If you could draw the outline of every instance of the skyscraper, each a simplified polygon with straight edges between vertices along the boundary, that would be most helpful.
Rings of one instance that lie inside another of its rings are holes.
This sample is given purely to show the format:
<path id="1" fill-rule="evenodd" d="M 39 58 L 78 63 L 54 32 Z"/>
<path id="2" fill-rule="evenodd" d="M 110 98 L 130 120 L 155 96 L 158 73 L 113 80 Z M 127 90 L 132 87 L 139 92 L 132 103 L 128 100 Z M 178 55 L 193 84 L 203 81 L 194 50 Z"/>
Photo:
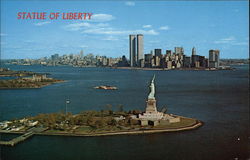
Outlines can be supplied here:
<path id="1" fill-rule="evenodd" d="M 83 57 L 83 50 L 81 50 L 79 55 L 82 60 Z"/>
<path id="2" fill-rule="evenodd" d="M 162 50 L 160 49 L 156 49 L 154 50 L 155 54 L 155 57 L 160 57 L 161 59 L 162 54 Z"/>
<path id="3" fill-rule="evenodd" d="M 217 50 L 209 50 L 209 67 L 212 68 L 219 68 L 219 52 L 221 51 Z"/>
<path id="4" fill-rule="evenodd" d="M 166 50 L 166 54 L 167 56 L 171 56 L 172 54 L 172 50 Z"/>
<path id="5" fill-rule="evenodd" d="M 184 54 L 184 51 L 183 47 L 175 47 L 175 54 Z"/>
<path id="6" fill-rule="evenodd" d="M 137 37 L 137 66 L 140 66 L 140 61 L 144 59 L 144 55 L 143 50 L 144 50 L 143 39 L 143 35 L 142 34 L 138 34 Z"/>
<path id="7" fill-rule="evenodd" d="M 134 35 L 129 35 L 129 40 L 130 54 L 130 65 L 131 67 L 135 67 L 136 65 L 137 58 L 136 51 L 136 36 Z"/>
<path id="8" fill-rule="evenodd" d="M 144 52 L 143 54 L 144 50 L 143 41 L 143 35 L 141 34 L 136 35 L 138 36 L 134 35 L 129 35 L 130 51 L 130 66 L 132 67 L 139 66 L 137 67 L 142 67 L 142 65 L 141 65 L 144 58 Z"/>
<path id="9" fill-rule="evenodd" d="M 192 49 L 192 55 L 196 55 L 196 50 L 194 46 Z"/>

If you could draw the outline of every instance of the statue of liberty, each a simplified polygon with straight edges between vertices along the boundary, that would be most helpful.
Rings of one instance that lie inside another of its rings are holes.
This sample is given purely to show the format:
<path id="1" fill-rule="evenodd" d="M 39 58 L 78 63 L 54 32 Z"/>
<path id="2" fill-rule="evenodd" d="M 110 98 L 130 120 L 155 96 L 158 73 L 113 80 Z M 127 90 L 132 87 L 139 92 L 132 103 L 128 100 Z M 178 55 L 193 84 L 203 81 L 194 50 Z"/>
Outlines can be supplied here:
<path id="1" fill-rule="evenodd" d="M 149 88 L 150 86 L 150 92 L 148 96 L 148 99 L 155 99 L 155 87 L 154 83 L 155 75 L 154 75 L 150 85 Z"/>

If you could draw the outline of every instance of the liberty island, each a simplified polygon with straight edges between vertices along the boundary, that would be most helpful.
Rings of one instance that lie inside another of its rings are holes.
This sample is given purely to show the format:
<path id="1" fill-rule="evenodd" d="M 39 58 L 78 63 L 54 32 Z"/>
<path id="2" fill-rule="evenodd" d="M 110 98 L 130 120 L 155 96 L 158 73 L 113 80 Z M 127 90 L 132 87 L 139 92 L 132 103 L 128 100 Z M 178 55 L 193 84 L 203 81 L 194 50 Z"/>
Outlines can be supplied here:
<path id="1" fill-rule="evenodd" d="M 7 121 L 0 122 L 0 133 L 22 133 L 22 135 L 9 141 L 0 141 L 0 145 L 9 145 L 13 146 L 22 141 L 36 134 L 39 135 L 52 135 L 75 136 L 101 136 L 110 135 L 133 134 L 142 134 L 151 133 L 168 132 L 181 131 L 193 129 L 200 127 L 203 123 L 201 121 L 191 118 L 184 117 L 166 113 L 165 114 L 166 110 L 161 112 L 157 111 L 157 108 L 155 94 L 156 93 L 155 86 L 155 77 L 154 75 L 149 86 L 150 91 L 147 98 L 145 112 L 127 112 L 122 110 L 115 112 L 111 110 L 91 111 L 85 111 L 78 114 L 73 115 L 67 112 L 66 113 L 62 113 L 40 114 L 36 116 L 32 117 L 28 117 L 21 119 L 17 120 Z"/>

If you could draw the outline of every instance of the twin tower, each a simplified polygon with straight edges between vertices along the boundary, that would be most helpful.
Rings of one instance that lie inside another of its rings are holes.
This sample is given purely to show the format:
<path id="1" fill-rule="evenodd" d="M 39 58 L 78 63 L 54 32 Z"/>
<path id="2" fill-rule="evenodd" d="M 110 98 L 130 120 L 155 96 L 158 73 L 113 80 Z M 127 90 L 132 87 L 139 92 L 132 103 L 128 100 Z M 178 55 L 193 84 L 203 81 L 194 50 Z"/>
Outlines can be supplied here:
<path id="1" fill-rule="evenodd" d="M 143 36 L 142 34 L 139 34 L 135 35 L 129 35 L 129 43 L 130 47 L 129 45 L 130 51 L 130 66 L 133 67 L 141 67 L 142 63 L 143 65 L 144 53 Z"/>

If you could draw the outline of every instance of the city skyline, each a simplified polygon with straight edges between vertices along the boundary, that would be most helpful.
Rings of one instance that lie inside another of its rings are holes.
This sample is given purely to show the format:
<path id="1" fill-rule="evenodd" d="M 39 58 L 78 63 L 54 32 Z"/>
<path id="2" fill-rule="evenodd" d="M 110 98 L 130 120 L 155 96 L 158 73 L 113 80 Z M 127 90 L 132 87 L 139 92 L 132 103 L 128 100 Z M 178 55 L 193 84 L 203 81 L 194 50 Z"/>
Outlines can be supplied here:
<path id="1" fill-rule="evenodd" d="M 207 56 L 210 49 L 219 49 L 221 53 L 221 58 L 248 58 L 249 37 L 248 24 L 248 1 L 233 2 L 200 2 L 176 2 L 158 1 L 154 3 L 149 1 L 143 2 L 139 1 L 131 2 L 77 2 L 73 4 L 63 1 L 62 3 L 54 2 L 45 3 L 37 2 L 31 2 L 3 1 L 1 7 L 1 25 L 1 59 L 38 58 L 48 56 L 57 53 L 61 55 L 66 54 L 77 53 L 82 49 L 85 54 L 92 53 L 96 55 L 105 55 L 109 57 L 120 57 L 124 55 L 129 58 L 129 53 L 128 34 L 144 34 L 144 54 L 150 53 L 150 51 L 160 47 L 163 51 L 168 49 L 172 50 L 176 47 L 184 47 L 186 55 L 191 55 L 191 50 L 195 46 L 197 55 Z M 93 19 L 87 21 L 71 20 L 18 20 L 16 14 L 21 11 L 70 12 L 70 11 L 81 12 L 85 11 L 93 13 Z M 154 13 L 150 12 L 154 8 Z M 68 9 L 64 10 L 65 6 Z"/>

